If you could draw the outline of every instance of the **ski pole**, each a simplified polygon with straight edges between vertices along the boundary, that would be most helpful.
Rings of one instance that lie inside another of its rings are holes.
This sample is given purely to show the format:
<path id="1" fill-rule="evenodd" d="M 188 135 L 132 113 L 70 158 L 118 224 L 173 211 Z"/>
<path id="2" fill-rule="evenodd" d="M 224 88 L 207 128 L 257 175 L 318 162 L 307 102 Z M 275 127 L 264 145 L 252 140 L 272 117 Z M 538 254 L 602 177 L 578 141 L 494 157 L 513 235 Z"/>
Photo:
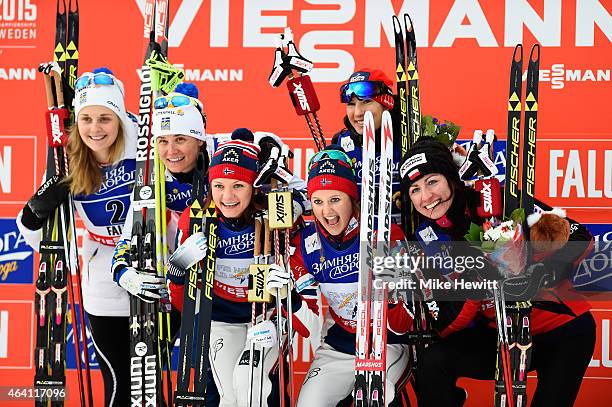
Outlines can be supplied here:
<path id="1" fill-rule="evenodd" d="M 265 285 L 269 268 L 267 261 L 270 252 L 269 233 L 265 230 L 267 221 L 264 214 L 260 212 L 255 217 L 254 263 L 249 268 L 249 278 L 248 301 L 252 303 L 251 314 L 251 323 L 253 327 L 258 322 L 257 309 L 257 303 L 262 303 L 262 318 L 265 319 L 267 310 L 266 304 L 272 300 L 269 292 L 265 289 Z M 249 388 L 248 403 L 249 407 L 253 407 L 253 389 L 255 374 L 255 354 L 259 355 L 257 361 L 257 368 L 262 369 L 259 376 L 259 387 L 258 406 L 261 406 L 263 395 L 263 351 L 252 341 L 250 346 L 249 363 Z M 262 241 L 264 247 L 262 252 Z"/>
<path id="2" fill-rule="evenodd" d="M 272 87 L 279 87 L 285 79 L 288 78 L 287 85 L 291 99 L 297 114 L 304 117 L 315 144 L 318 151 L 322 150 L 326 144 L 325 137 L 317 113 L 320 108 L 320 104 L 310 77 L 306 73 L 313 69 L 313 63 L 302 56 L 298 51 L 293 39 L 293 34 L 290 28 L 286 27 L 283 34 L 279 34 L 276 39 L 275 57 L 272 72 L 269 77 L 269 82 Z M 287 46 L 287 52 L 283 49 Z M 293 72 L 300 73 L 297 75 Z"/>

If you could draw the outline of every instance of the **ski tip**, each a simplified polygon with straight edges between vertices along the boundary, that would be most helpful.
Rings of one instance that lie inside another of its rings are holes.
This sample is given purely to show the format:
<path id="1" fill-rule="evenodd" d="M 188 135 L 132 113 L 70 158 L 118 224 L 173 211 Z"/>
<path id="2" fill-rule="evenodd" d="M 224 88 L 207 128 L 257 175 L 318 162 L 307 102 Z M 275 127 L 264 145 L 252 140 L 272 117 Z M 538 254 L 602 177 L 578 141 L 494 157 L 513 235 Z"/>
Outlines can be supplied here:
<path id="1" fill-rule="evenodd" d="M 541 44 L 537 43 L 533 45 L 530 54 L 530 62 L 538 62 L 540 58 L 540 45 Z"/>
<path id="2" fill-rule="evenodd" d="M 382 134 L 386 136 L 388 138 L 392 139 L 392 133 L 393 129 L 392 118 L 390 111 L 386 110 L 384 110 L 382 116 L 382 126 L 383 132 Z"/>
<path id="3" fill-rule="evenodd" d="M 404 17 L 404 21 L 406 32 L 407 33 L 411 32 L 411 34 L 414 30 L 414 26 L 411 18 L 409 14 L 405 12 Z"/>
<path id="4" fill-rule="evenodd" d="M 521 43 L 520 43 L 515 46 L 513 54 L 513 61 L 518 62 L 522 61 L 523 57 L 523 47 Z M 518 56 L 518 60 L 517 58 Z"/>
<path id="5" fill-rule="evenodd" d="M 373 115 L 371 111 L 366 111 L 364 115 L 364 141 L 371 138 L 374 139 L 374 131 L 375 133 L 374 120 Z"/>

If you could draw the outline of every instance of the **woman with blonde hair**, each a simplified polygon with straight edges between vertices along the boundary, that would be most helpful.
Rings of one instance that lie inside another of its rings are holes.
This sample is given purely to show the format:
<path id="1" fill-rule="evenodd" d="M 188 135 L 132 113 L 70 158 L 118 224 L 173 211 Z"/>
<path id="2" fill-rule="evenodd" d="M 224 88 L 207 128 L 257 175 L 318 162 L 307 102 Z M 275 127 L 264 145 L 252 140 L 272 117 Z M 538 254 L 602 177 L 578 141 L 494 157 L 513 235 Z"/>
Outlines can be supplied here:
<path id="1" fill-rule="evenodd" d="M 129 205 L 135 166 L 136 124 L 125 109 L 123 84 L 107 69 L 102 68 L 84 74 L 76 81 L 74 103 L 75 123 L 70 130 L 68 145 L 69 173 L 65 179 L 55 177 L 48 179 L 27 203 L 17 217 L 17 224 L 26 241 L 37 251 L 42 236 L 41 227 L 52 213 L 72 193 L 76 210 L 85 227 L 81 252 L 83 269 L 82 277 L 83 307 L 89 320 L 92 337 L 104 381 L 105 406 L 123 406 L 129 404 L 130 381 L 129 364 L 129 347 L 125 344 L 128 336 L 129 297 L 126 291 L 113 282 L 110 267 L 113 250 L 117 239 L 121 234 Z"/>

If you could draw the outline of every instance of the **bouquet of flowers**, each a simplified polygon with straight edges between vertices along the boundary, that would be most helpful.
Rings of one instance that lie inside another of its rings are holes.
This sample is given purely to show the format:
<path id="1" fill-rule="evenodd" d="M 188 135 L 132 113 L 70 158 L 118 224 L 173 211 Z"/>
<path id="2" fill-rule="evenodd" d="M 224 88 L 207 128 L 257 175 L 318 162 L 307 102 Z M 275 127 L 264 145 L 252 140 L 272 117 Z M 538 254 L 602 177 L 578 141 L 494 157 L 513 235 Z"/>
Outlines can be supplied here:
<path id="1" fill-rule="evenodd" d="M 503 221 L 493 218 L 484 222 L 482 226 L 472 223 L 468 232 L 465 236 L 466 240 L 479 247 L 490 261 L 497 266 L 503 277 L 507 278 L 517 276 L 524 273 L 528 254 L 525 239 L 523 227 L 525 216 L 523 209 L 517 209 L 511 215 L 509 220 Z"/>

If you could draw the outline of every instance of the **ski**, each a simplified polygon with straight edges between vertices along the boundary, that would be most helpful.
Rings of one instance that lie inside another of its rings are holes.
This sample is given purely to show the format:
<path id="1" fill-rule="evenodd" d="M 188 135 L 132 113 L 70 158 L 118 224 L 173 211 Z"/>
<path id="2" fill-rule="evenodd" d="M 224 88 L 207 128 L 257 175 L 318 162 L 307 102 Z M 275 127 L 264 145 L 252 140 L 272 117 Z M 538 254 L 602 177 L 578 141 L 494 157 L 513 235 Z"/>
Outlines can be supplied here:
<path id="1" fill-rule="evenodd" d="M 540 47 L 538 43 L 532 47 L 528 63 L 523 134 L 521 138 L 522 84 L 523 47 L 520 43 L 515 47 L 510 74 L 510 88 L 508 104 L 508 134 L 506 144 L 506 168 L 503 216 L 508 220 L 515 209 L 522 208 L 526 216 L 534 211 L 535 175 L 535 160 L 537 129 L 538 92 Z M 530 329 L 530 321 L 531 305 L 530 301 L 506 303 L 502 291 L 495 293 L 495 301 L 498 330 L 498 354 L 495 378 L 495 406 L 527 406 L 527 372 L 530 364 L 532 340 Z M 526 225 L 522 225 L 525 241 L 530 237 Z M 519 183 L 519 172 L 522 168 L 521 178 Z"/>
<path id="2" fill-rule="evenodd" d="M 205 236 L 207 243 L 207 252 L 204 261 L 196 263 L 188 269 L 187 276 L 186 294 L 184 298 L 181 320 L 179 359 L 177 373 L 177 386 L 174 395 L 174 404 L 178 406 L 183 405 L 204 406 L 206 401 L 206 372 L 208 368 L 208 351 L 210 340 L 209 336 L 211 320 L 212 302 L 212 291 L 216 253 L 217 230 L 215 206 L 212 202 L 208 208 L 204 208 L 204 201 L 206 188 L 204 180 L 205 170 L 204 157 L 200 153 L 194 173 L 192 196 L 193 202 L 190 208 L 190 235 L 200 232 L 205 228 Z M 191 374 L 194 358 L 196 362 L 193 389 L 191 389 Z M 198 313 L 195 308 L 199 303 Z M 196 354 L 193 353 L 195 343 Z"/>
<path id="3" fill-rule="evenodd" d="M 396 77 L 399 106 L 399 124 L 402 162 L 409 150 L 419 137 L 421 132 L 420 94 L 417 56 L 416 37 L 411 17 L 407 13 L 403 15 L 404 27 L 403 32 L 400 20 L 396 15 L 392 17 L 394 30 L 396 62 Z M 417 353 L 425 347 L 425 342 L 431 339 L 428 322 L 422 301 L 412 293 L 412 298 L 414 322 L 410 335 L 410 358 L 412 365 L 412 373 L 411 378 L 414 388 L 416 377 Z M 406 190 L 400 190 L 401 210 L 401 223 L 403 231 L 408 238 L 414 235 L 417 224 L 417 216 Z"/>
<path id="4" fill-rule="evenodd" d="M 528 63 L 525 100 L 524 107 L 525 112 L 524 116 L 525 122 L 523 134 L 523 157 L 521 191 L 521 206 L 527 216 L 534 212 L 535 178 L 535 167 L 537 128 L 538 96 L 539 74 L 540 45 L 535 43 L 531 50 Z M 512 382 L 514 395 L 514 406 L 519 407 L 527 406 L 527 373 L 531 359 L 532 340 L 530 328 L 531 301 L 515 302 L 513 324 L 515 328 L 511 353 Z M 525 241 L 529 240 L 529 230 L 525 224 L 524 231 Z"/>
<path id="5" fill-rule="evenodd" d="M 508 130 L 506 144 L 506 170 L 504 192 L 504 214 L 507 219 L 513 211 L 519 207 L 520 194 L 519 187 L 520 149 L 522 98 L 522 82 L 523 48 L 519 43 L 514 50 L 510 73 L 510 88 L 508 102 Z"/>
<path id="6" fill-rule="evenodd" d="M 396 60 L 396 86 L 399 103 L 399 122 L 401 149 L 401 158 L 406 157 L 410 148 L 410 138 L 408 124 L 409 120 L 408 113 L 408 92 L 406 80 L 406 50 L 404 37 L 400 21 L 397 16 L 393 15 L 393 20 Z M 411 223 L 411 214 L 412 205 L 407 193 L 401 192 L 401 215 L 402 225 L 407 228 Z"/>
<path id="7" fill-rule="evenodd" d="M 356 349 L 355 372 L 354 403 L 355 407 L 369 407 L 369 385 L 370 373 L 374 364 L 370 357 L 370 332 L 372 293 L 372 278 L 374 250 L 373 243 L 376 188 L 375 187 L 375 130 L 372 112 L 366 112 L 364 118 L 364 131 L 362 163 L 362 181 L 359 262 L 359 274 L 356 330 Z"/>
<path id="8" fill-rule="evenodd" d="M 207 208 L 205 208 L 205 236 L 207 240 L 207 249 L 201 276 L 202 283 L 200 293 L 198 319 L 197 323 L 198 327 L 196 334 L 196 348 L 197 352 L 194 373 L 194 389 L 195 393 L 201 395 L 206 393 L 206 388 L 207 372 L 209 368 L 209 354 L 214 282 L 214 277 L 216 265 L 216 252 L 218 237 L 218 222 L 217 213 L 214 201 L 211 200 Z M 194 406 L 199 405 L 204 406 L 204 404 L 194 404 Z"/>
<path id="9" fill-rule="evenodd" d="M 251 304 L 251 327 L 266 318 L 267 303 L 272 301 L 271 294 L 266 290 L 265 286 L 269 269 L 269 263 L 271 251 L 270 231 L 267 213 L 259 212 L 254 217 L 255 224 L 254 253 L 254 263 L 249 266 L 248 295 L 248 300 Z M 241 356 L 241 363 L 248 359 L 249 370 L 249 374 L 248 378 L 249 382 L 248 406 L 262 406 L 264 402 L 263 397 L 263 359 L 264 351 L 262 347 L 251 340 L 250 349 Z M 255 393 L 254 392 L 255 376 L 258 370 L 259 372 L 258 384 L 256 388 L 258 392 L 257 399 L 254 400 Z M 258 315 L 258 307 L 262 313 Z M 257 303 L 261 303 L 261 307 L 257 306 Z"/>
<path id="10" fill-rule="evenodd" d="M 287 170 L 290 153 L 288 145 L 284 144 L 278 159 L 276 172 L 272 175 L 271 190 L 268 196 L 268 207 L 269 229 L 273 231 L 274 247 L 274 257 L 276 264 L 289 271 L 289 230 L 293 225 L 292 192 L 289 188 L 290 175 Z M 278 356 L 279 402 L 281 407 L 286 406 L 286 388 L 290 389 L 288 393 L 290 402 L 293 398 L 293 363 L 292 340 L 293 333 L 292 325 L 291 290 L 287 290 L 285 311 L 287 311 L 287 333 L 282 322 L 282 303 L 280 289 L 275 295 L 277 316 L 276 321 L 279 352 Z M 285 360 L 287 356 L 288 375 L 285 375 Z M 285 332 L 287 337 L 285 346 L 284 336 Z M 275 179 L 278 175 L 279 180 Z"/>
<path id="11" fill-rule="evenodd" d="M 93 401 L 86 342 L 87 338 L 80 281 L 81 277 L 76 248 L 76 230 L 72 200 L 70 195 L 68 200 L 59 207 L 43 226 L 43 238 L 40 244 L 40 261 L 39 272 L 35 286 L 36 330 L 34 385 L 42 396 L 35 399 L 35 405 L 42 406 L 63 406 L 65 398 L 58 396 L 63 393 L 66 385 L 66 339 L 68 302 L 72 313 L 76 318 L 76 302 L 82 305 L 78 321 L 72 320 L 80 399 L 81 406 L 92 405 Z M 67 134 L 65 129 L 71 124 L 70 112 L 66 107 L 64 94 L 73 94 L 77 71 L 78 55 L 75 44 L 78 44 L 78 1 L 70 2 L 67 7 L 64 0 L 56 1 L 56 32 L 53 63 L 40 65 L 39 70 L 44 73 L 48 108 L 47 117 L 47 160 L 46 177 L 57 179 L 65 177 L 68 172 L 68 160 L 66 152 Z M 72 279 L 73 269 L 76 279 L 76 294 Z M 44 389 L 52 389 L 56 396 L 48 397 L 49 392 Z M 83 349 L 85 369 L 80 363 Z M 67 61 L 73 76 L 67 75 Z M 69 47 L 72 54 L 65 50 Z"/>
<path id="12" fill-rule="evenodd" d="M 391 225 L 392 174 L 393 170 L 393 126 L 390 112 L 385 110 L 382 116 L 380 176 L 376 239 L 378 256 L 385 258 L 390 255 Z M 371 407 L 385 407 L 386 348 L 387 342 L 387 312 L 388 306 L 387 289 L 373 287 L 373 302 L 372 347 L 371 359 L 376 361 L 371 374 L 369 400 Z"/>
<path id="13" fill-rule="evenodd" d="M 158 270 L 159 259 L 157 252 L 156 221 L 156 205 L 161 197 L 156 196 L 155 175 L 156 170 L 155 151 L 151 135 L 151 110 L 154 97 L 151 68 L 146 64 L 153 53 L 162 54 L 167 48 L 168 8 L 170 3 L 166 0 L 146 0 L 144 12 L 144 38 L 145 58 L 139 74 L 141 80 L 139 104 L 135 183 L 133 202 L 133 216 L 132 235 L 129 249 L 131 266 L 143 272 L 154 274 L 163 275 L 163 270 Z M 156 329 L 162 329 L 163 321 L 159 321 L 159 302 L 147 303 L 134 296 L 130 296 L 130 346 L 131 406 L 160 405 L 164 397 L 161 378 L 162 364 L 159 338 Z"/>

